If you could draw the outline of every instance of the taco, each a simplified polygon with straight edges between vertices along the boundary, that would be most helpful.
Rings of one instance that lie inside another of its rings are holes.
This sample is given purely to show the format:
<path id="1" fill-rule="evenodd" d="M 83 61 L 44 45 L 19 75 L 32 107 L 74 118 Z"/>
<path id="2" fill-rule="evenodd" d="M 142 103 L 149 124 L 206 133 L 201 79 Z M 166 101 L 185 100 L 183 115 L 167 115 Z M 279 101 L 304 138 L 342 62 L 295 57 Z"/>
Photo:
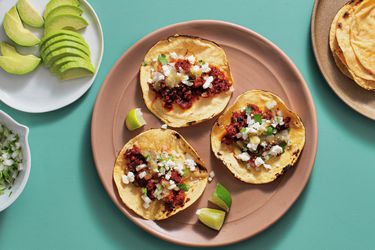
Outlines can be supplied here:
<path id="1" fill-rule="evenodd" d="M 195 202 L 201 195 L 206 187 L 208 176 L 206 168 L 197 153 L 180 134 L 172 130 L 152 129 L 138 135 L 125 144 L 118 156 L 114 167 L 113 176 L 120 198 L 127 207 L 143 218 L 151 220 L 160 220 L 165 219 L 185 209 Z"/>
<path id="2" fill-rule="evenodd" d="M 223 111 L 231 98 L 233 82 L 226 55 L 223 49 L 213 42 L 201 38 L 181 35 L 176 35 L 160 41 L 151 48 L 145 56 L 144 61 L 140 69 L 140 83 L 143 94 L 143 98 L 148 109 L 169 126 L 174 127 L 184 127 L 210 119 Z"/>
<path id="3" fill-rule="evenodd" d="M 216 157 L 221 160 L 228 169 L 233 173 L 235 177 L 245 182 L 256 184 L 268 183 L 274 180 L 279 176 L 286 172 L 287 169 L 295 164 L 305 144 L 305 129 L 298 115 L 289 110 L 281 99 L 272 93 L 260 90 L 252 90 L 240 95 L 232 106 L 222 115 L 219 118 L 212 128 L 211 137 L 211 143 L 212 149 Z"/>

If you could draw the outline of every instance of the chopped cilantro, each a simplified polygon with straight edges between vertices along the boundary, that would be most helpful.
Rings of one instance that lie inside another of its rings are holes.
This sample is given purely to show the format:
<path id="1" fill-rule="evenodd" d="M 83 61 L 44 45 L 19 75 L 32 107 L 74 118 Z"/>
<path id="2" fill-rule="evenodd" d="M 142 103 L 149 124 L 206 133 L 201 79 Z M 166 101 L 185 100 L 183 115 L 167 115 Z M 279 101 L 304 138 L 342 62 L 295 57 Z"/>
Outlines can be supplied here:
<path id="1" fill-rule="evenodd" d="M 177 184 L 177 185 L 179 188 L 180 189 L 186 192 L 187 191 L 189 190 L 189 186 L 186 184 Z"/>
<path id="2" fill-rule="evenodd" d="M 272 135 L 273 133 L 273 127 L 271 126 L 267 128 L 266 134 L 268 135 Z"/>
<path id="3" fill-rule="evenodd" d="M 145 195 L 147 195 L 147 188 L 143 187 L 145 188 L 142 188 L 142 193 Z"/>
<path id="4" fill-rule="evenodd" d="M 200 60 L 198 61 L 200 65 L 202 65 L 206 63 L 202 60 Z"/>
<path id="5" fill-rule="evenodd" d="M 285 149 L 285 148 L 287 144 L 284 140 L 283 142 L 280 143 L 280 147 L 282 147 L 284 153 Z"/>
<path id="6" fill-rule="evenodd" d="M 261 124 L 262 122 L 262 116 L 259 114 L 255 114 L 253 118 L 255 121 Z"/>
<path id="7" fill-rule="evenodd" d="M 168 64 L 168 62 L 167 58 L 165 54 L 162 54 L 158 56 L 158 59 L 161 64 L 164 65 Z"/>
<path id="8" fill-rule="evenodd" d="M 143 66 L 147 66 L 149 64 L 147 62 L 143 62 L 142 65 Z"/>

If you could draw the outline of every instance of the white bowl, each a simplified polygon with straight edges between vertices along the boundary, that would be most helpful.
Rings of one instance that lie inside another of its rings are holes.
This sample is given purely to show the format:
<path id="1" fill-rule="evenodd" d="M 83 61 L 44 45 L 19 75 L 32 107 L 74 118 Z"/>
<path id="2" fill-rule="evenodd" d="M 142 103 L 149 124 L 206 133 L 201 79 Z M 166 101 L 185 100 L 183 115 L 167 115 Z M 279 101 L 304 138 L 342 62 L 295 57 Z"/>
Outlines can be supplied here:
<path id="1" fill-rule="evenodd" d="M 18 176 L 15 181 L 11 189 L 4 194 L 0 196 L 0 212 L 4 210 L 12 204 L 19 196 L 22 192 L 28 180 L 30 172 L 31 164 L 31 159 L 30 150 L 29 146 L 28 141 L 29 128 L 17 122 L 7 114 L 0 110 L 0 123 L 4 125 L 15 133 L 19 135 L 19 139 L 22 149 L 23 156 L 23 160 L 22 165 L 23 169 Z M 12 192 L 10 196 L 9 197 L 9 192 Z"/>

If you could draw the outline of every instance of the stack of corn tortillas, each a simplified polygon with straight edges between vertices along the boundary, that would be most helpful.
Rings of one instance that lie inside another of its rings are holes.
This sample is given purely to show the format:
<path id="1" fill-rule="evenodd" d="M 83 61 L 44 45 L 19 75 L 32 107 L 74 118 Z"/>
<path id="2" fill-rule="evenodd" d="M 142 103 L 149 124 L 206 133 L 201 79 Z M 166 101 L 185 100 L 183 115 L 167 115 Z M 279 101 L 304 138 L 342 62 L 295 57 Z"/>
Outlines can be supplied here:
<path id="1" fill-rule="evenodd" d="M 339 69 L 347 76 L 355 81 L 361 87 L 368 90 L 375 90 L 375 0 L 352 0 L 343 6 L 336 15 L 332 23 L 330 31 L 330 47 L 335 61 Z"/>

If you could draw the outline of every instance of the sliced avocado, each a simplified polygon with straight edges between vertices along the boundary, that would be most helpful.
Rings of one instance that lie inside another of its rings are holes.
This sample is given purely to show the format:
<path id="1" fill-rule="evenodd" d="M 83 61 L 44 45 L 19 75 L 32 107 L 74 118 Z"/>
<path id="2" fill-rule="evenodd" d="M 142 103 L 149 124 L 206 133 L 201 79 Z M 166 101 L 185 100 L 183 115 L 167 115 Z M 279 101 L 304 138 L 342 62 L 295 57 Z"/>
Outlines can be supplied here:
<path id="1" fill-rule="evenodd" d="M 40 44 L 42 45 L 40 46 L 44 46 L 44 44 L 50 40 L 59 36 L 66 35 L 73 36 L 81 39 L 84 40 L 84 39 L 81 34 L 78 33 L 74 31 L 66 30 L 59 30 L 55 32 L 52 32 L 43 37 L 43 38 Z"/>
<path id="2" fill-rule="evenodd" d="M 27 47 L 37 45 L 40 41 L 40 39 L 35 36 L 32 32 L 24 28 L 21 20 L 16 9 L 16 7 L 13 7 L 5 16 L 3 24 L 5 32 L 9 38 L 17 44 L 22 46 L 26 46 Z"/>
<path id="3" fill-rule="evenodd" d="M 85 60 L 90 61 L 90 57 L 83 52 L 77 49 L 73 48 L 63 48 L 51 52 L 48 56 L 45 57 L 44 61 L 46 66 L 49 67 L 56 61 L 61 58 L 69 56 L 76 56 L 84 58 Z"/>
<path id="4" fill-rule="evenodd" d="M 51 52 L 64 48 L 74 48 L 80 50 L 86 54 L 86 55 L 90 56 L 90 51 L 88 47 L 79 43 L 77 43 L 73 41 L 63 41 L 54 44 L 44 49 L 41 54 L 43 59 L 47 57 Z"/>
<path id="5" fill-rule="evenodd" d="M 51 46 L 56 43 L 58 43 L 64 41 L 72 41 L 88 47 L 88 44 L 82 39 L 74 36 L 66 35 L 60 35 L 62 36 L 57 36 L 49 40 L 43 45 L 40 47 L 40 51 L 42 52 L 47 48 Z"/>
<path id="6" fill-rule="evenodd" d="M 20 17 L 24 23 L 33 27 L 39 28 L 43 26 L 44 22 L 44 20 L 37 10 L 32 6 L 28 0 L 18 0 L 17 7 L 18 12 Z"/>
<path id="7" fill-rule="evenodd" d="M 64 15 L 69 14 L 79 16 L 81 15 L 83 11 L 80 7 L 71 5 L 61 5 L 54 9 L 47 15 L 46 20 L 52 19 L 54 17 L 60 15 Z"/>
<path id="8" fill-rule="evenodd" d="M 93 75 L 95 73 L 95 69 L 91 63 L 83 62 L 70 62 L 61 66 L 58 72 L 58 75 L 61 80 L 69 80 Z"/>
<path id="9" fill-rule="evenodd" d="M 80 30 L 86 27 L 87 27 L 88 23 L 83 17 L 69 14 L 65 14 L 67 15 L 59 15 L 47 20 L 45 24 L 45 34 L 48 35 L 49 33 L 64 29 L 67 29 Z"/>
<path id="10" fill-rule="evenodd" d="M 44 14 L 44 18 L 46 18 L 51 11 L 56 8 L 63 5 L 68 5 L 79 6 L 79 1 L 77 0 L 51 0 L 47 5 Z"/>
<path id="11" fill-rule="evenodd" d="M 14 57 L 19 55 L 15 48 L 7 43 L 3 42 L 0 42 L 0 49 L 1 53 L 3 56 L 7 56 Z"/>
<path id="12" fill-rule="evenodd" d="M 40 62 L 42 60 L 32 55 L 29 56 L 14 57 L 10 56 L 0 56 L 0 67 L 4 69 L 7 72 L 11 74 L 22 75 L 29 73 L 36 69 Z"/>
<path id="13" fill-rule="evenodd" d="M 70 62 L 83 62 L 91 64 L 92 63 L 83 58 L 75 56 L 68 56 L 60 59 L 56 60 L 50 68 L 51 72 L 56 73 L 58 72 L 61 66 L 66 64 Z"/>

